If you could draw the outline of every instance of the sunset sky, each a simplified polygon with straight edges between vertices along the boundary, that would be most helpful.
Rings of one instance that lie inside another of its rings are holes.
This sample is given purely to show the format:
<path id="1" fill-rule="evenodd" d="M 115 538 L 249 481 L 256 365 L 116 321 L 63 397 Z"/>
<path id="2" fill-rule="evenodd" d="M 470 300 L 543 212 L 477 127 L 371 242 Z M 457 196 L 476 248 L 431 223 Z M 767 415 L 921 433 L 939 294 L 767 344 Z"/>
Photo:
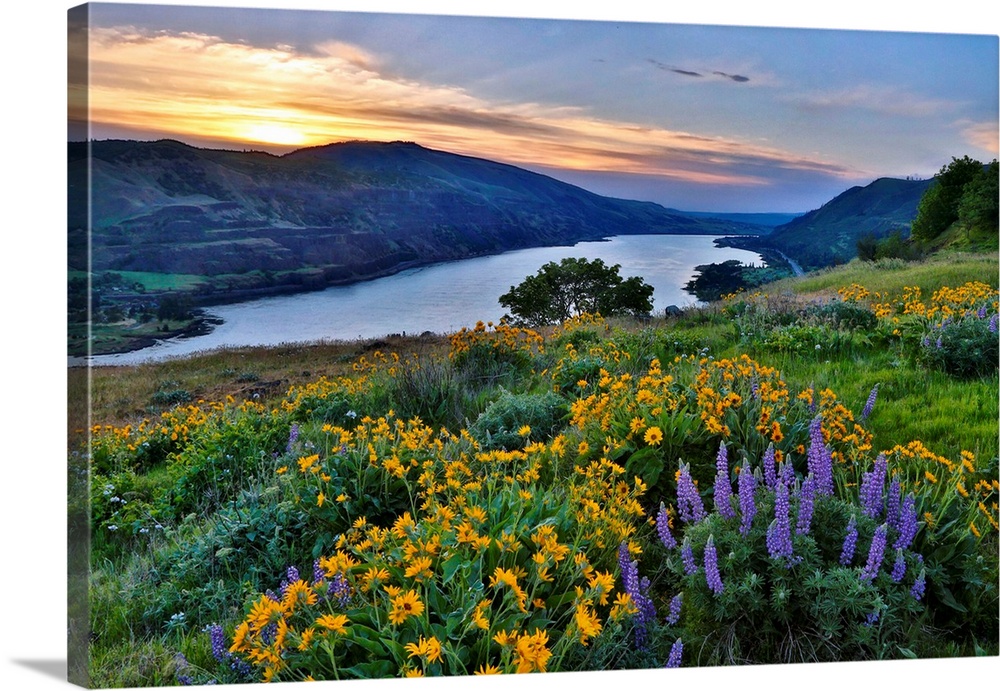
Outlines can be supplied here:
<path id="1" fill-rule="evenodd" d="M 931 176 L 954 157 L 968 155 L 986 162 L 998 156 L 998 41 L 996 35 L 739 27 L 574 20 L 521 19 L 171 6 L 92 4 L 89 54 L 91 138 L 178 139 L 196 145 L 286 152 L 299 147 L 348 140 L 412 140 L 429 147 L 516 164 L 612 196 L 649 200 L 685 210 L 744 211 L 808 211 L 848 188 L 884 176 Z M 82 128 L 70 128 L 70 139 L 86 137 Z"/>

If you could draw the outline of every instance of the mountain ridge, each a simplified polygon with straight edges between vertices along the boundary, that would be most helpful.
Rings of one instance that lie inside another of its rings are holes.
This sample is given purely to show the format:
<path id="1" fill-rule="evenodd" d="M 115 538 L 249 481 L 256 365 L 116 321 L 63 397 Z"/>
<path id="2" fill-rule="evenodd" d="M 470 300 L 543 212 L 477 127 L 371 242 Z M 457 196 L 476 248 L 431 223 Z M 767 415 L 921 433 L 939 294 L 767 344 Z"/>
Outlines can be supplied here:
<path id="1" fill-rule="evenodd" d="M 206 277 L 202 292 L 226 292 L 226 285 L 267 289 L 266 283 L 313 288 L 371 278 L 412 266 L 538 246 L 570 244 L 624 234 L 741 234 L 762 232 L 761 226 L 733 221 L 689 217 L 654 203 L 604 197 L 551 177 L 506 164 L 427 148 L 413 142 L 349 142 L 309 147 L 278 156 L 264 152 L 197 148 L 175 140 L 70 142 L 70 231 L 78 236 L 90 224 L 93 270 L 186 274 Z M 83 176 L 90 173 L 90 195 Z"/>

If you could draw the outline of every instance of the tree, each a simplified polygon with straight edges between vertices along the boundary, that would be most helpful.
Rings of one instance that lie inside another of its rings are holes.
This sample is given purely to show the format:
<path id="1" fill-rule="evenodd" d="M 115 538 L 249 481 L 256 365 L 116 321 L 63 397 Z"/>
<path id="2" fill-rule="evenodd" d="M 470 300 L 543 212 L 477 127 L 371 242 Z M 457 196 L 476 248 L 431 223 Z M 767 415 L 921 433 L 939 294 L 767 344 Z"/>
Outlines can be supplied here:
<path id="1" fill-rule="evenodd" d="M 959 207 L 966 185 L 981 175 L 983 171 L 983 164 L 965 155 L 962 159 L 953 158 L 951 163 L 943 167 L 935 177 L 935 183 L 925 192 L 918 205 L 917 214 L 912 225 L 911 234 L 915 239 L 926 242 L 932 240 L 938 236 L 959 218 Z"/>
<path id="2" fill-rule="evenodd" d="M 970 230 L 978 230 L 986 232 L 997 232 L 1000 225 L 998 217 L 998 189 L 1000 185 L 1000 171 L 998 171 L 998 162 L 995 158 L 988 167 L 983 168 L 979 174 L 966 185 L 958 205 L 958 214 L 960 222 Z"/>
<path id="3" fill-rule="evenodd" d="M 622 278 L 619 274 L 620 265 L 607 266 L 601 259 L 565 258 L 560 263 L 550 262 L 499 298 L 500 305 L 511 310 L 516 321 L 532 326 L 559 323 L 571 317 L 585 313 L 595 313 L 606 317 L 626 315 L 645 316 L 652 310 L 653 287 L 647 284 L 639 277 Z"/>

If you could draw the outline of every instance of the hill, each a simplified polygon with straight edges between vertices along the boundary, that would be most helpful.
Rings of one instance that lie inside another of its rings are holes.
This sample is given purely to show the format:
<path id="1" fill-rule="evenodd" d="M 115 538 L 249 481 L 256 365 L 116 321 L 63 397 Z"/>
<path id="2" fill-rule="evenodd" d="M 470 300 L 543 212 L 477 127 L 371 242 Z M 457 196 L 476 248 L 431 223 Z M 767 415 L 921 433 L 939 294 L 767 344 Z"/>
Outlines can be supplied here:
<path id="1" fill-rule="evenodd" d="M 819 208 L 778 226 L 764 239 L 733 239 L 730 244 L 752 249 L 756 246 L 765 246 L 782 252 L 798 260 L 806 270 L 844 263 L 857 255 L 856 245 L 859 238 L 866 235 L 882 238 L 898 231 L 907 237 L 921 198 L 934 180 L 907 180 L 891 178 L 881 178 L 865 186 L 852 187 Z"/>
<path id="2" fill-rule="evenodd" d="M 533 172 L 487 160 L 432 150 L 409 142 L 353 142 L 303 149 L 279 157 L 265 153 L 199 149 L 169 139 L 155 142 L 93 141 L 89 158 L 85 143 L 69 144 L 71 237 L 87 225 L 85 186 L 79 183 L 89 168 L 92 180 L 91 199 L 92 266 L 95 271 L 142 272 L 204 277 L 198 289 L 204 302 L 239 297 L 240 292 L 311 288 L 372 278 L 416 265 L 471 257 L 533 246 L 568 244 L 620 234 L 660 233 L 713 234 L 760 232 L 754 225 L 685 216 L 652 203 L 607 198 Z"/>

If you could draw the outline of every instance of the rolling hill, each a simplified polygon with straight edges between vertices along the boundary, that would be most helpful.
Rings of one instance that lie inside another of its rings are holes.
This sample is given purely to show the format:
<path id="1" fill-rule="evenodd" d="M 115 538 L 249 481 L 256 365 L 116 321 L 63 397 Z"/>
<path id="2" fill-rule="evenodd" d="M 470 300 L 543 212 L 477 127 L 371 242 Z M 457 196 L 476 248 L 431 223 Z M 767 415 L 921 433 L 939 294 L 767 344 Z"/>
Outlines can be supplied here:
<path id="1" fill-rule="evenodd" d="M 758 241 L 797 259 L 807 270 L 845 262 L 856 256 L 856 242 L 862 236 L 870 234 L 880 239 L 897 231 L 908 237 L 910 225 L 915 216 L 920 199 L 934 180 L 908 180 L 889 178 L 880 178 L 866 186 L 852 187 L 817 209 L 776 227 L 766 238 Z"/>
<path id="2" fill-rule="evenodd" d="M 93 270 L 202 276 L 201 302 L 293 289 L 314 288 L 372 278 L 413 266 L 536 246 L 566 244 L 623 234 L 722 234 L 767 232 L 761 227 L 737 221 L 690 217 L 653 203 L 607 198 L 539 174 L 505 164 L 428 149 L 413 143 L 350 142 L 303 149 L 279 157 L 261 152 L 199 149 L 171 140 L 148 142 L 109 140 L 69 144 L 71 244 L 83 242 L 89 212 Z M 92 188 L 88 197 L 85 181 L 89 170 Z"/>

